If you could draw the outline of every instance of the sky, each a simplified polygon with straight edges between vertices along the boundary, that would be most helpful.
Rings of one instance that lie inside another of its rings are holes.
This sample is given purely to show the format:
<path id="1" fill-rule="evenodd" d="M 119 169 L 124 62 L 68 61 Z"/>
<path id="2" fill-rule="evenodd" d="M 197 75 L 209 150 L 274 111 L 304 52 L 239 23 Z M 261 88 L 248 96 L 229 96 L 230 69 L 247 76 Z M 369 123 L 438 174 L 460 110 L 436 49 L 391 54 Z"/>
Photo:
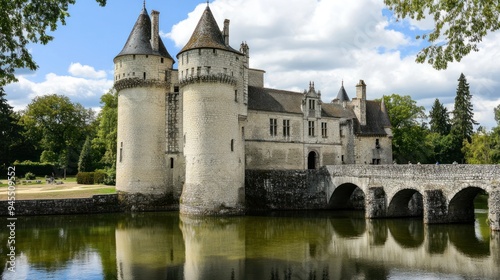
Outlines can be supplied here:
<path id="1" fill-rule="evenodd" d="M 210 7 L 221 29 L 225 18 L 230 19 L 230 45 L 237 50 L 241 42 L 246 41 L 250 49 L 250 67 L 266 71 L 265 78 L 265 87 L 302 92 L 309 87 L 309 81 L 314 82 L 316 90 L 321 90 L 323 102 L 329 102 L 336 97 L 343 80 L 345 89 L 351 98 L 355 96 L 355 86 L 361 78 L 367 85 L 367 99 L 374 99 L 391 94 L 408 95 L 428 112 L 436 98 L 452 112 L 460 73 L 464 73 L 470 86 L 475 120 L 482 126 L 490 129 L 496 126 L 493 109 L 500 104 L 500 30 L 485 37 L 479 46 L 480 51 L 471 53 L 460 62 L 449 64 L 448 69 L 439 71 L 426 64 L 415 63 L 415 56 L 425 43 L 414 38 L 432 28 L 432 21 L 396 20 L 383 4 L 383 0 L 343 1 L 338 0 L 211 0 Z M 106 7 L 101 7 L 93 0 L 80 0 L 68 10 L 70 14 L 65 26 L 60 25 L 56 31 L 50 34 L 56 38 L 47 45 L 31 44 L 29 49 L 39 66 L 37 71 L 31 72 L 20 70 L 17 74 L 19 82 L 5 86 L 7 98 L 15 110 L 22 110 L 37 96 L 52 94 L 64 95 L 88 108 L 100 109 L 100 96 L 113 87 L 113 59 L 122 49 L 142 9 L 143 0 L 108 0 Z M 184 0 L 146 0 L 148 14 L 153 10 L 160 11 L 160 35 L 171 56 L 175 57 L 189 39 L 206 5 L 206 1 Z"/>

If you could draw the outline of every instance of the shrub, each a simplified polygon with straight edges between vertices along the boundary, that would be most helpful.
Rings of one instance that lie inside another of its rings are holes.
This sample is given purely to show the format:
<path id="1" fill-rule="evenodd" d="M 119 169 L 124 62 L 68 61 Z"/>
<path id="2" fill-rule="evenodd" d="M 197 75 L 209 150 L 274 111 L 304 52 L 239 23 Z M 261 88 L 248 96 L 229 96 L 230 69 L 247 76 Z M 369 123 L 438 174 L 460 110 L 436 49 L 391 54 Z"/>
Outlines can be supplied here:
<path id="1" fill-rule="evenodd" d="M 76 179 L 78 184 L 94 184 L 94 172 L 79 172 L 78 174 L 77 172 Z"/>
<path id="2" fill-rule="evenodd" d="M 28 180 L 35 180 L 36 178 L 35 174 L 31 172 L 27 172 L 25 175 L 25 179 Z"/>
<path id="3" fill-rule="evenodd" d="M 13 164 L 15 167 L 16 174 L 23 174 L 32 173 L 42 175 L 40 174 L 48 175 L 52 174 L 55 170 L 53 165 L 48 163 L 32 162 L 30 161 L 18 162 L 17 161 Z"/>
<path id="4" fill-rule="evenodd" d="M 105 172 L 100 170 L 96 170 L 94 173 L 94 184 L 100 184 L 104 183 L 106 177 L 106 173 Z"/>

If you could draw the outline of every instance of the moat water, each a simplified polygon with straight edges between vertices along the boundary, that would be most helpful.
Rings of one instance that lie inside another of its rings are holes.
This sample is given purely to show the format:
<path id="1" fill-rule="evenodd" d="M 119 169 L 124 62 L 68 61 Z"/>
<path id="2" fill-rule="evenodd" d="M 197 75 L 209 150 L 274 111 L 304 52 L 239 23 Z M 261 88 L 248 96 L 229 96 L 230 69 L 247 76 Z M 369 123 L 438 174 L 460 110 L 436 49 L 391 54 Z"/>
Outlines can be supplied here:
<path id="1" fill-rule="evenodd" d="M 485 279 L 500 279 L 500 232 L 491 232 L 486 222 L 487 212 L 482 202 L 476 208 L 476 220 L 475 224 L 455 225 L 424 225 L 421 219 L 364 220 L 362 212 L 323 211 L 319 212 L 279 212 L 263 215 L 223 218 L 194 218 L 179 216 L 178 212 L 152 213 L 22 217 L 18 218 L 15 231 L 16 249 L 15 272 L 8 271 L 5 264 L 1 279 L 260 279 Z M 7 262 L 7 230 L 1 230 L 0 235 L 2 261 Z"/>

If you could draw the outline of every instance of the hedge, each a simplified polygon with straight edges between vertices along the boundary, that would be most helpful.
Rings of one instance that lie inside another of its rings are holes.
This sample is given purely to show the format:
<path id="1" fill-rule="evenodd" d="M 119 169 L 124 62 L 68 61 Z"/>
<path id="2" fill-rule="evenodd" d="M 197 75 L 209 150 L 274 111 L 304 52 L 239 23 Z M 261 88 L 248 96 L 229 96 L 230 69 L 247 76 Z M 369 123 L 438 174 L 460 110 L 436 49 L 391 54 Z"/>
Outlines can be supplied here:
<path id="1" fill-rule="evenodd" d="M 106 173 L 101 171 L 97 171 L 93 172 L 81 172 L 77 173 L 76 178 L 78 184 L 99 184 L 103 183 L 106 177 Z"/>
<path id="2" fill-rule="evenodd" d="M 16 177 L 23 178 L 24 178 L 26 174 L 30 172 L 38 176 L 42 177 L 48 175 L 46 176 L 51 176 L 55 171 L 55 169 L 53 165 L 48 163 L 32 162 L 26 161 L 25 162 L 17 163 L 12 164 L 15 168 Z"/>

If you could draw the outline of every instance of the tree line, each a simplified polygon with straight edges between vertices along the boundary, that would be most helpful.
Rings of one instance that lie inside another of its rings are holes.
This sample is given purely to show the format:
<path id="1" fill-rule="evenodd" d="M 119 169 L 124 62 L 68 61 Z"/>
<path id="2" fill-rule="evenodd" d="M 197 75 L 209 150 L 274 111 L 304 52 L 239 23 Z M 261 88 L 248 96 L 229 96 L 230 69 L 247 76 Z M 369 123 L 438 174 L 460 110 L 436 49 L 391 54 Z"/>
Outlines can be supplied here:
<path id="1" fill-rule="evenodd" d="M 425 163 L 458 163 L 485 164 L 500 163 L 500 104 L 494 109 L 497 126 L 490 131 L 480 126 L 474 131 L 474 127 L 479 124 L 474 120 L 473 106 L 471 100 L 472 96 L 464 73 L 459 76 L 453 112 L 449 112 L 445 106 L 436 98 L 428 115 L 426 115 L 424 106 L 420 106 L 409 96 L 403 96 L 396 94 L 382 97 L 384 102 L 392 125 L 393 137 L 393 157 L 395 162 L 400 163 L 416 162 Z"/>
<path id="2" fill-rule="evenodd" d="M 86 108 L 78 103 L 74 103 L 66 96 L 54 94 L 35 97 L 27 107 L 23 110 L 15 112 L 6 99 L 4 89 L 0 87 L 0 157 L 0 166 L 7 166 L 22 163 L 45 163 L 53 165 L 57 170 L 70 174 L 93 171 L 99 169 L 109 173 L 111 179 L 114 175 L 116 151 L 117 115 L 117 94 L 113 89 L 101 96 L 101 110 L 97 115 L 94 110 Z M 35 174 L 39 176 L 50 175 L 52 174 Z"/>

